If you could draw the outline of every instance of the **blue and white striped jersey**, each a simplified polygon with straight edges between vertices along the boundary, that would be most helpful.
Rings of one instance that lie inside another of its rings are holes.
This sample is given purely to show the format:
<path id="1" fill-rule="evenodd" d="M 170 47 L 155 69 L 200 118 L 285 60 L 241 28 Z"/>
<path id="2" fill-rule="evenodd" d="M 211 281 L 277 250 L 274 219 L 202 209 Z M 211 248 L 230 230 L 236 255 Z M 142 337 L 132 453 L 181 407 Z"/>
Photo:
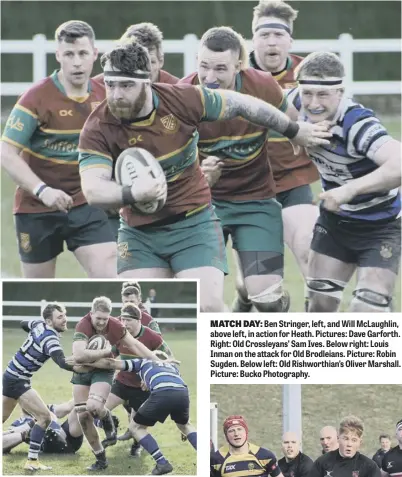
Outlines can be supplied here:
<path id="1" fill-rule="evenodd" d="M 125 360 L 126 370 L 137 373 L 150 391 L 155 392 L 168 389 L 183 389 L 188 388 L 181 377 L 177 368 L 174 364 L 161 362 L 157 362 L 147 359 L 132 359 L 130 360 Z"/>
<path id="2" fill-rule="evenodd" d="M 58 350 L 62 350 L 59 336 L 57 331 L 47 326 L 43 320 L 34 320 L 29 323 L 30 331 L 26 340 L 8 364 L 5 372 L 12 377 L 29 381 L 34 373 L 39 370 L 50 357 L 51 353 Z"/>
<path id="3" fill-rule="evenodd" d="M 315 146 L 308 149 L 309 155 L 316 165 L 320 175 L 323 188 L 326 191 L 341 186 L 354 179 L 367 175 L 379 167 L 373 160 L 375 152 L 384 144 L 392 139 L 384 127 L 375 116 L 372 110 L 368 109 L 349 98 L 343 98 L 334 119 L 334 124 L 330 130 L 333 134 L 329 146 Z M 389 191 L 359 195 L 347 204 L 342 205 L 338 214 L 353 219 L 373 221 L 396 218 L 400 214 L 401 206 L 400 194 L 397 188 Z M 288 93 L 288 98 L 300 112 L 301 102 L 297 87 Z M 309 121 L 301 110 L 299 120 Z"/>

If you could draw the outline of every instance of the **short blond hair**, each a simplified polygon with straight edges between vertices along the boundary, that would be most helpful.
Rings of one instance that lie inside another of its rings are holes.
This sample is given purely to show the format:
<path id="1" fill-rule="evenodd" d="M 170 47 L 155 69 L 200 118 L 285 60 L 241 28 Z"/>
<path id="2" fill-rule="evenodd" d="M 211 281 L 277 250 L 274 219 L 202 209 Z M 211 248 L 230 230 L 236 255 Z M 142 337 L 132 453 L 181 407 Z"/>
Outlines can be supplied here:
<path id="1" fill-rule="evenodd" d="M 345 75 L 345 69 L 339 57 L 335 53 L 329 52 L 314 52 L 307 55 L 295 69 L 295 77 L 298 81 L 304 77 L 311 77 L 311 76 L 325 79 L 327 77 L 338 77 L 343 78 Z"/>
<path id="2" fill-rule="evenodd" d="M 242 35 L 231 28 L 226 26 L 222 26 L 220 27 L 215 27 L 211 28 L 204 33 L 200 41 L 200 46 L 204 46 L 212 51 L 219 52 L 230 50 L 239 54 L 239 59 L 241 62 L 241 70 L 244 70 L 248 68 L 248 55 L 246 42 Z"/>
<path id="3" fill-rule="evenodd" d="M 94 298 L 92 305 L 91 312 L 94 313 L 99 311 L 100 312 L 108 313 L 110 314 L 112 310 L 112 304 L 111 300 L 107 297 L 104 296 Z"/>
<path id="4" fill-rule="evenodd" d="M 255 6 L 253 10 L 252 31 L 254 33 L 258 22 L 260 18 L 265 17 L 274 17 L 286 22 L 292 33 L 293 31 L 293 24 L 296 19 L 298 15 L 298 11 L 292 8 L 291 6 L 284 2 L 279 0 L 260 0 L 257 6 Z"/>
<path id="5" fill-rule="evenodd" d="M 357 434 L 359 438 L 361 438 L 363 434 L 364 430 L 364 425 L 362 421 L 362 420 L 355 416 L 347 416 L 340 422 L 339 429 L 339 435 L 349 432 L 353 432 Z"/>

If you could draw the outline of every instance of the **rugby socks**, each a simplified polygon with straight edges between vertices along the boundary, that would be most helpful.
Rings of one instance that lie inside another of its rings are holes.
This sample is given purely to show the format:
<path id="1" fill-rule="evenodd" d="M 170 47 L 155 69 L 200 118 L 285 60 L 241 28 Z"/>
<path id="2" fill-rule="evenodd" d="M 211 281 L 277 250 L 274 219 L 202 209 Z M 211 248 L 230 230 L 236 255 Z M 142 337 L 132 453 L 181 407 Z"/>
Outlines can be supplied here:
<path id="1" fill-rule="evenodd" d="M 111 413 L 108 409 L 104 409 L 107 411 L 105 416 L 101 419 L 102 424 L 102 428 L 103 428 L 107 437 L 109 438 L 115 434 L 115 428 L 112 417 Z"/>
<path id="2" fill-rule="evenodd" d="M 192 432 L 187 435 L 188 440 L 195 450 L 197 450 L 197 432 Z"/>
<path id="3" fill-rule="evenodd" d="M 156 462 L 158 464 L 165 464 L 168 462 L 160 450 L 156 441 L 150 434 L 147 434 L 146 436 L 139 440 L 139 444 L 147 451 Z"/>
<path id="4" fill-rule="evenodd" d="M 37 424 L 36 423 L 32 429 L 30 436 L 30 442 L 28 455 L 28 459 L 35 460 L 37 460 L 41 445 L 45 435 L 45 429 L 44 429 Z"/>

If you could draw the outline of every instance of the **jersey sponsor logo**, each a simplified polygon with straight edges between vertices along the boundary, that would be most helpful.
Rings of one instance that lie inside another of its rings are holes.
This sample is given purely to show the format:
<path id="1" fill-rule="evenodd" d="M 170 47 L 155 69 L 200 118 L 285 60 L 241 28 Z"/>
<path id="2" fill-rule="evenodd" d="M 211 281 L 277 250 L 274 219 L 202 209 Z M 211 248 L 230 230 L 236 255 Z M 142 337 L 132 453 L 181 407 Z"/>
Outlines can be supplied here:
<path id="1" fill-rule="evenodd" d="M 142 136 L 141 134 L 136 137 L 130 138 L 128 142 L 130 146 L 133 146 L 137 144 L 138 142 L 142 142 L 143 140 Z"/>
<path id="2" fill-rule="evenodd" d="M 392 256 L 392 246 L 386 243 L 385 243 L 381 245 L 380 255 L 385 259 L 390 259 Z"/>
<path id="3" fill-rule="evenodd" d="M 92 112 L 100 103 L 101 105 L 101 101 L 94 101 L 96 102 L 91 102 L 91 108 Z"/>
<path id="4" fill-rule="evenodd" d="M 77 152 L 78 147 L 76 143 L 72 143 L 68 141 L 60 141 L 52 142 L 47 139 L 44 142 L 44 147 L 45 147 L 57 152 L 64 152 L 73 153 Z"/>
<path id="5" fill-rule="evenodd" d="M 27 233 L 20 233 L 20 246 L 24 253 L 29 253 L 32 249 L 30 242 L 30 235 Z"/>
<path id="6" fill-rule="evenodd" d="M 225 468 L 225 472 L 231 471 L 235 471 L 236 469 L 236 465 L 234 464 L 230 465 L 227 465 Z"/>
<path id="7" fill-rule="evenodd" d="M 332 477 L 332 472 L 334 471 L 328 471 L 327 469 L 326 474 L 326 476 Z"/>
<path id="8" fill-rule="evenodd" d="M 6 127 L 10 129 L 14 129 L 20 132 L 22 132 L 24 129 L 24 125 L 20 120 L 19 118 L 14 115 L 13 115 L 9 117 L 6 124 Z"/>
<path id="9" fill-rule="evenodd" d="M 120 258 L 123 259 L 127 259 L 131 254 L 132 253 L 128 252 L 128 242 L 122 242 L 118 244 L 118 253 Z"/>
<path id="10" fill-rule="evenodd" d="M 326 235 L 324 234 L 328 234 L 327 233 L 326 229 L 319 225 L 315 225 L 315 232 L 320 233 Z"/>
<path id="11" fill-rule="evenodd" d="M 168 131 L 172 132 L 176 132 L 178 128 L 178 121 L 176 117 L 172 114 L 168 114 L 170 115 L 164 116 L 162 119 L 161 117 L 161 121 L 163 125 Z"/>
<path id="12" fill-rule="evenodd" d="M 72 117 L 73 115 L 73 111 L 71 110 L 59 110 L 59 115 L 63 117 L 69 116 Z"/>

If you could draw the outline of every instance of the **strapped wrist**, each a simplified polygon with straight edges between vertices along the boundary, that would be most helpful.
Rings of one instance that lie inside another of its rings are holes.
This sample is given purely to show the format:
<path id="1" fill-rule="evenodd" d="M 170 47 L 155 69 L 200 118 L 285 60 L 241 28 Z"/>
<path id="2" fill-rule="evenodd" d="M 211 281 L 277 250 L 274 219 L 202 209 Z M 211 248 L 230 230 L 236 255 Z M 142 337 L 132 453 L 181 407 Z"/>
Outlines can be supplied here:
<path id="1" fill-rule="evenodd" d="M 300 127 L 298 123 L 293 121 L 290 121 L 286 129 L 282 134 L 289 139 L 292 139 L 298 134 Z"/>
<path id="2" fill-rule="evenodd" d="M 48 187 L 44 182 L 40 182 L 33 190 L 33 194 L 37 197 L 40 198 L 40 196 L 44 190 Z"/>
<path id="3" fill-rule="evenodd" d="M 131 205 L 135 203 L 136 202 L 133 197 L 130 186 L 123 186 L 122 189 L 122 202 L 124 206 L 127 205 Z"/>

